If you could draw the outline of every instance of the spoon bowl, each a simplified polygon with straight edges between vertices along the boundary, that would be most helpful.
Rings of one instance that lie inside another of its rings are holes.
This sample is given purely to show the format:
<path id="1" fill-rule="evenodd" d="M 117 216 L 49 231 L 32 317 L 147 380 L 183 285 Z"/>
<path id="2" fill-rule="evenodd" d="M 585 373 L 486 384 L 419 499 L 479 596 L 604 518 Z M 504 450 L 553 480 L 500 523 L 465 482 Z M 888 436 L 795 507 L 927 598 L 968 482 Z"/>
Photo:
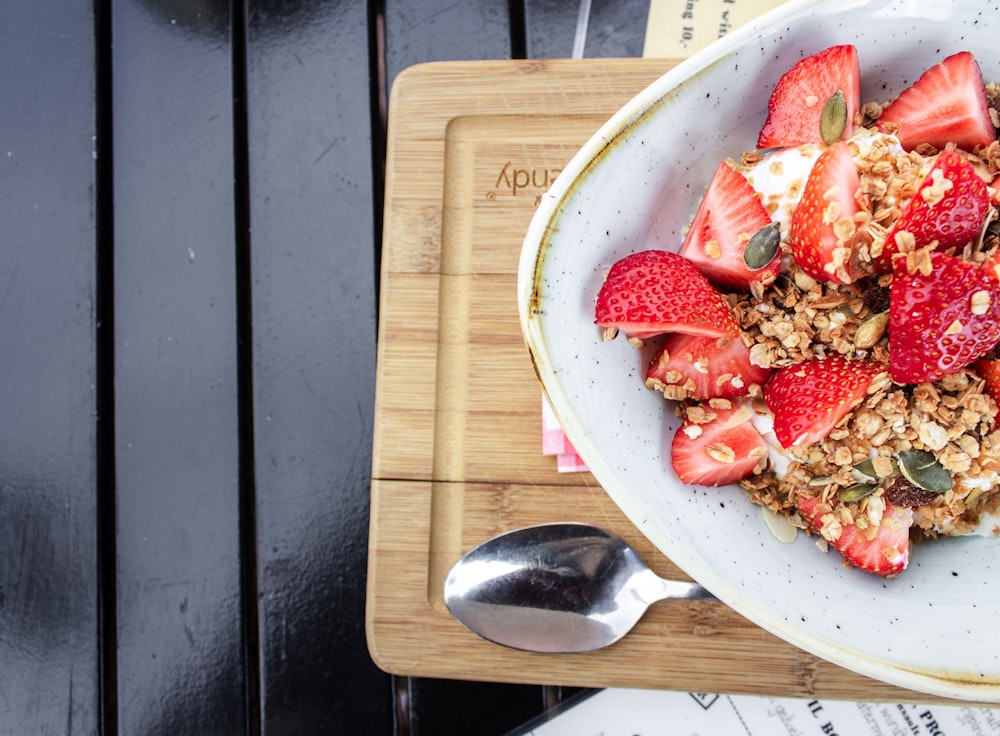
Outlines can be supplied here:
<path id="1" fill-rule="evenodd" d="M 520 528 L 495 536 L 466 553 L 451 569 L 444 584 L 444 600 L 451 614 L 467 628 L 487 640 L 516 649 L 547 653 L 591 652 L 614 643 L 631 630 L 652 603 L 668 598 L 714 598 L 706 589 L 695 583 L 665 580 L 656 575 L 620 536 L 603 528 L 583 523 L 552 523 Z"/>

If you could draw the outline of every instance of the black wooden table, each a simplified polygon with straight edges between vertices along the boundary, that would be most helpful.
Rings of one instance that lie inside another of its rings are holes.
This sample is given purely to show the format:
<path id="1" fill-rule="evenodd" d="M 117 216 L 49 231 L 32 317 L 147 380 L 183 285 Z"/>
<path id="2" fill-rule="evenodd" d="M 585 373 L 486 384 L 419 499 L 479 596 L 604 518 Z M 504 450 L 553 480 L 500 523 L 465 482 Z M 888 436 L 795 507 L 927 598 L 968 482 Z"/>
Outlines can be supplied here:
<path id="1" fill-rule="evenodd" d="M 385 100 L 395 74 L 413 63 L 432 60 L 571 56 L 580 17 L 578 3 L 555 0 L 384 0 L 96 0 L 92 2 L 9 0 L 0 6 L 0 601 L 0 734 L 504 734 L 567 695 L 558 689 L 387 677 L 368 658 L 363 627 L 375 358 Z M 640 56 L 649 0 L 591 1 L 585 56 Z"/>

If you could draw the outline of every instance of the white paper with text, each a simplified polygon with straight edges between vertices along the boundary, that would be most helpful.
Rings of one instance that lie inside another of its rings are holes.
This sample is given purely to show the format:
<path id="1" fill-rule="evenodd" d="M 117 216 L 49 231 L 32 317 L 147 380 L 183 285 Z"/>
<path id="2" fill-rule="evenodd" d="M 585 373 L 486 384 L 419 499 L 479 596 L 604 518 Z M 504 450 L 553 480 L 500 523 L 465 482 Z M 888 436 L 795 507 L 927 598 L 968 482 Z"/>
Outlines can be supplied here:
<path id="1" fill-rule="evenodd" d="M 599 692 L 547 722 L 523 733 L 527 736 L 924 736 L 1000 736 L 1000 709 L 968 705 L 871 703 L 627 689 L 608 689 Z"/>

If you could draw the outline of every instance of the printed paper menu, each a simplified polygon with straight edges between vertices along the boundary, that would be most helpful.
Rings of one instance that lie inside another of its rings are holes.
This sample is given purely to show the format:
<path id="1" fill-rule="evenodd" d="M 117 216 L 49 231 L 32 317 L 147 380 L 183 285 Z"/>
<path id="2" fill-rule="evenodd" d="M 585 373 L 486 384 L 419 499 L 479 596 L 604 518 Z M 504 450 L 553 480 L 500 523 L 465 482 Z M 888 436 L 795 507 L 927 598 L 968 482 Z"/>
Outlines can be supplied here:
<path id="1" fill-rule="evenodd" d="M 643 56 L 649 58 L 685 58 L 755 17 L 782 4 L 785 0 L 651 0 Z"/>
<path id="2" fill-rule="evenodd" d="M 601 691 L 547 722 L 520 733 L 516 736 L 918 736 L 1000 736 L 1000 709 L 958 704 L 890 704 L 623 689 L 608 689 Z"/>

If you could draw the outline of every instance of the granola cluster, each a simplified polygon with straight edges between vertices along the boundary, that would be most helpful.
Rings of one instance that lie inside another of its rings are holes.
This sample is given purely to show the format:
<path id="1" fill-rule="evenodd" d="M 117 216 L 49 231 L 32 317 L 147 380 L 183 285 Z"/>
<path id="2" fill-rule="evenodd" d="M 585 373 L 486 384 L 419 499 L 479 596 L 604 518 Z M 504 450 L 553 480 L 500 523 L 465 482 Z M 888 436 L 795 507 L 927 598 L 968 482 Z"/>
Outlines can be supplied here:
<path id="1" fill-rule="evenodd" d="M 780 476 L 771 465 L 740 484 L 752 501 L 788 518 L 798 528 L 807 526 L 797 512 L 795 498 L 801 494 L 820 498 L 831 516 L 822 533 L 836 539 L 838 523 L 855 523 L 862 533 L 869 527 L 875 533 L 888 502 L 914 508 L 914 538 L 974 533 L 985 513 L 1000 515 L 1000 426 L 996 419 L 998 407 L 975 372 L 964 370 L 933 383 L 906 386 L 892 383 L 887 372 L 872 382 L 865 400 L 822 441 L 785 451 L 788 461 Z M 839 263 L 855 274 L 867 274 L 847 285 L 818 282 L 797 267 L 786 251 L 782 271 L 773 285 L 754 284 L 749 294 L 733 294 L 728 297 L 741 325 L 754 364 L 774 369 L 835 353 L 850 357 L 868 357 L 888 364 L 888 317 L 890 276 L 874 274 L 870 261 L 881 253 L 888 232 L 927 173 L 936 150 L 929 147 L 903 153 L 886 138 L 875 136 L 855 150 L 861 173 L 861 213 L 839 224 L 850 243 Z M 951 490 L 934 494 L 914 485 L 901 475 L 895 458 L 911 450 L 929 451 L 954 480 Z M 984 264 L 1000 247 L 1000 227 L 990 222 L 979 239 L 956 256 Z M 1000 172 L 1000 142 L 974 152 L 960 152 L 988 182 Z M 929 250 L 900 244 L 912 271 L 928 266 Z M 877 119 L 881 107 L 871 103 L 860 110 L 858 122 L 867 126 Z M 759 385 L 749 386 L 751 400 L 761 413 L 766 413 Z M 744 155 L 741 164 L 745 169 L 761 161 L 759 152 Z M 683 415 L 700 410 L 681 400 L 678 411 Z M 858 486 L 869 486 L 868 493 L 854 500 L 851 495 Z M 791 181 L 788 188 L 801 190 L 805 181 Z M 1000 127 L 995 100 L 990 111 Z M 778 206 L 776 199 L 764 204 L 771 210 Z M 994 85 L 989 91 L 994 101 L 998 91 Z"/>

